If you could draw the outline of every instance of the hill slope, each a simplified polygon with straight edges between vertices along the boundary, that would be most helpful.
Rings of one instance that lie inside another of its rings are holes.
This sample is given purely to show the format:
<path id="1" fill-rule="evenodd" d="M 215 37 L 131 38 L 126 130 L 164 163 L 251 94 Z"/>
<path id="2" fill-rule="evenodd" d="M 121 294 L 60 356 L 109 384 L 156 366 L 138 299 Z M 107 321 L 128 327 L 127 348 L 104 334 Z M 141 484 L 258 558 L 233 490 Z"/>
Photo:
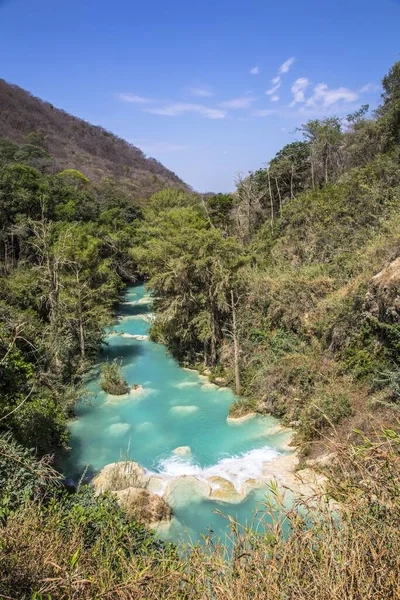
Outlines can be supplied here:
<path id="1" fill-rule="evenodd" d="M 147 158 L 141 150 L 101 127 L 92 125 L 57 108 L 51 104 L 33 96 L 28 91 L 0 79 L 0 137 L 5 137 L 19 144 L 27 141 L 43 147 L 56 159 L 57 166 L 60 170 L 66 168 L 76 168 L 92 180 L 99 180 L 104 177 L 112 177 L 123 181 L 135 198 L 148 197 L 163 188 L 172 186 L 184 189 L 189 189 L 180 178 L 153 158 Z"/>

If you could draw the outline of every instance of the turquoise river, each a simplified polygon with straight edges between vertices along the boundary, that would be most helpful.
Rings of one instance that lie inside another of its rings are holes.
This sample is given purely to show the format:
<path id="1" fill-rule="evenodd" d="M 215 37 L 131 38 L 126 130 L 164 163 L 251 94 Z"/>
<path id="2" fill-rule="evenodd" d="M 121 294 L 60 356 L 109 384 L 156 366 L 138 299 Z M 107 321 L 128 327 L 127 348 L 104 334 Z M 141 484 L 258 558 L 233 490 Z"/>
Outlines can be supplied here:
<path id="1" fill-rule="evenodd" d="M 128 287 L 120 305 L 117 323 L 109 333 L 103 353 L 103 360 L 121 359 L 125 378 L 131 386 L 137 384 L 141 388 L 125 396 L 110 396 L 100 389 L 98 375 L 87 384 L 92 393 L 90 401 L 77 407 L 77 417 L 70 423 L 72 451 L 63 469 L 67 476 L 77 479 L 86 468 L 89 473 L 97 472 L 105 465 L 128 457 L 137 462 L 150 472 L 160 474 L 167 483 L 183 475 L 192 475 L 201 481 L 216 476 L 229 480 L 237 490 L 241 489 L 247 480 L 258 481 L 262 473 L 265 462 L 272 461 L 281 454 L 288 453 L 288 433 L 279 429 L 278 422 L 271 417 L 257 417 L 238 423 L 227 422 L 228 409 L 236 396 L 227 388 L 219 388 L 195 372 L 182 368 L 168 353 L 165 347 L 147 339 L 151 320 L 151 300 L 143 284 Z M 192 490 L 177 486 L 175 495 L 168 499 L 175 514 L 170 525 L 159 530 L 160 537 L 174 541 L 190 539 L 195 542 L 210 531 L 221 537 L 228 531 L 228 515 L 243 523 L 249 522 L 265 501 L 268 491 L 266 486 L 251 490 L 240 502 L 232 503 L 203 497 Z M 174 448 L 188 445 L 192 452 L 184 456 L 174 454 Z"/>

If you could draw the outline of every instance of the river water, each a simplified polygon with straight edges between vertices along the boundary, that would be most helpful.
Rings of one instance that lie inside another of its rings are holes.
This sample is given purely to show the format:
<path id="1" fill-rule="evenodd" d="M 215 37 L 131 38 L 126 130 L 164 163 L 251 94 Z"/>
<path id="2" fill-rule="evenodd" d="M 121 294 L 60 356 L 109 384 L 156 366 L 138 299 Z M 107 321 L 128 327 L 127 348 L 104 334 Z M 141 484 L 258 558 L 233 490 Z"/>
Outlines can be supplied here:
<path id="1" fill-rule="evenodd" d="M 273 417 L 257 417 L 239 424 L 226 422 L 230 404 L 236 399 L 228 388 L 217 388 L 195 372 L 184 369 L 170 356 L 164 347 L 149 340 L 148 335 L 151 319 L 151 300 L 143 284 L 128 287 L 119 309 L 118 321 L 110 332 L 103 353 L 103 360 L 121 359 L 124 377 L 131 386 L 135 384 L 144 388 L 125 396 L 110 396 L 100 389 L 98 375 L 87 384 L 92 394 L 90 402 L 78 406 L 76 410 L 77 417 L 70 424 L 72 450 L 63 471 L 69 476 L 77 479 L 87 467 L 90 472 L 97 472 L 107 464 L 126 458 L 136 461 L 152 473 L 161 474 L 166 481 L 171 481 L 182 475 L 194 475 L 201 480 L 214 476 L 224 477 L 239 490 L 248 479 L 257 480 L 261 476 L 264 462 L 287 452 L 288 434 L 277 427 L 278 423 Z M 221 538 L 229 531 L 227 516 L 231 516 L 243 524 L 250 521 L 266 499 L 267 489 L 262 487 L 253 491 L 242 501 L 234 504 L 209 499 L 181 486 L 169 500 L 175 513 L 170 526 L 160 530 L 160 537 L 176 542 L 183 539 L 195 541 L 211 531 Z M 192 452 L 184 457 L 174 454 L 174 449 L 181 446 L 189 446 Z"/>

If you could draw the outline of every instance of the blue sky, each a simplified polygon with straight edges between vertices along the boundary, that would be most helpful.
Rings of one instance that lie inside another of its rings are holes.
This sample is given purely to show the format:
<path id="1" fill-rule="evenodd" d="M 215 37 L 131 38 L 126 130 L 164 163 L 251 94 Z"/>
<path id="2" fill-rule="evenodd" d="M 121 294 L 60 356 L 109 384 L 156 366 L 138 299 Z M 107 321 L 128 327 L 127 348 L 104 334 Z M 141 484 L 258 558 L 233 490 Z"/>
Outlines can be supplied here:
<path id="1" fill-rule="evenodd" d="M 27 89 L 36 95 L 71 113 L 108 129 L 138 146 L 147 154 L 155 157 L 199 191 L 228 191 L 233 189 L 236 174 L 261 167 L 285 144 L 295 139 L 294 129 L 308 119 L 330 114 L 345 115 L 365 103 L 375 106 L 379 102 L 381 78 L 400 56 L 400 0 L 155 0 L 150 1 L 124 0 L 0 0 L 0 77 Z"/>

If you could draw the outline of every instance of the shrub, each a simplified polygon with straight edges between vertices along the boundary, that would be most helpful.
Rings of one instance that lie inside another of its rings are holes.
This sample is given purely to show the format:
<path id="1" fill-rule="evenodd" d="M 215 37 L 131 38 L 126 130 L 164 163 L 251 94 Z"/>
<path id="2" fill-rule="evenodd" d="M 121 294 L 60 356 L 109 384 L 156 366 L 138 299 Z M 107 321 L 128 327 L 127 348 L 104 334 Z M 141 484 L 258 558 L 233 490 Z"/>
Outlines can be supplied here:
<path id="1" fill-rule="evenodd" d="M 102 389 L 108 393 L 114 395 L 122 395 L 129 392 L 129 386 L 123 377 L 122 373 L 121 362 L 116 359 L 112 362 L 107 362 L 102 365 L 101 373 L 102 372 L 100 384 Z"/>
<path id="2" fill-rule="evenodd" d="M 350 416 L 353 411 L 348 396 L 341 393 L 327 395 L 320 399 L 311 399 L 310 403 L 300 412 L 300 420 L 299 433 L 303 440 L 311 440 L 319 437 L 325 428 L 336 425 L 344 418 Z"/>

